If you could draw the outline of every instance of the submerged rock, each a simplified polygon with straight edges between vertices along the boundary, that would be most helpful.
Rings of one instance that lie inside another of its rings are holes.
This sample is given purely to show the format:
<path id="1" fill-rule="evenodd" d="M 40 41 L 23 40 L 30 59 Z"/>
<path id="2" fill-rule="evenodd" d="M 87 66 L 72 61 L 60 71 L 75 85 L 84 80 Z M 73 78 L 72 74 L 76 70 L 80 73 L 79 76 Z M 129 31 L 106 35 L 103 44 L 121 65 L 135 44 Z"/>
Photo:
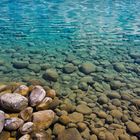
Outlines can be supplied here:
<path id="1" fill-rule="evenodd" d="M 4 128 L 7 130 L 12 131 L 16 130 L 23 125 L 24 121 L 22 119 L 18 118 L 14 118 L 16 117 L 12 118 L 9 118 L 5 120 L 5 124 Z"/>
<path id="2" fill-rule="evenodd" d="M 29 87 L 28 87 L 25 85 L 20 85 L 14 92 L 14 93 L 18 93 L 24 96 L 26 96 L 29 92 Z"/>
<path id="3" fill-rule="evenodd" d="M 53 128 L 53 134 L 57 135 L 63 131 L 65 130 L 65 126 L 58 123 L 56 123 Z"/>
<path id="4" fill-rule="evenodd" d="M 27 68 L 29 64 L 29 62 L 27 61 L 14 61 L 13 63 L 13 67 L 18 68 L 16 69 L 20 69 Z"/>
<path id="5" fill-rule="evenodd" d="M 33 108 L 29 107 L 26 108 L 19 113 L 19 117 L 25 121 L 29 121 L 27 120 L 31 119 L 33 111 Z"/>
<path id="6" fill-rule="evenodd" d="M 76 112 L 71 113 L 73 114 L 69 114 L 69 118 L 70 118 L 72 122 L 77 123 L 77 122 L 81 122 L 85 119 L 84 118 L 83 114 Z"/>
<path id="7" fill-rule="evenodd" d="M 67 129 L 58 134 L 58 140 L 83 140 L 80 134 L 76 128 L 69 128 L 71 129 Z"/>
<path id="8" fill-rule="evenodd" d="M 24 125 L 20 127 L 20 133 L 23 134 L 27 134 L 32 132 L 33 130 L 34 124 L 32 122 L 28 122 L 24 124 L 22 124 Z"/>
<path id="9" fill-rule="evenodd" d="M 35 86 L 35 87 L 32 91 L 29 97 L 30 103 L 31 106 L 35 106 L 39 104 L 40 102 L 41 104 L 41 101 L 45 98 L 46 94 L 46 91 L 40 86 Z"/>
<path id="10" fill-rule="evenodd" d="M 71 63 L 67 64 L 66 64 L 63 69 L 65 73 L 69 74 L 74 72 L 76 69 L 76 67 Z"/>
<path id="11" fill-rule="evenodd" d="M 38 64 L 29 64 L 28 67 L 28 69 L 34 71 L 32 72 L 39 73 L 41 69 L 41 68 Z"/>
<path id="12" fill-rule="evenodd" d="M 45 97 L 41 103 L 37 106 L 36 107 L 37 110 L 44 110 L 49 109 L 49 105 L 51 104 L 52 100 L 53 99 L 49 97 Z"/>
<path id="13" fill-rule="evenodd" d="M 6 131 L 2 131 L 0 134 L 0 140 L 9 140 L 10 136 L 10 132 Z"/>
<path id="14" fill-rule="evenodd" d="M 133 134 L 135 134 L 140 133 L 140 127 L 134 122 L 130 121 L 126 123 L 127 129 Z"/>
<path id="15" fill-rule="evenodd" d="M 4 126 L 5 120 L 5 113 L 4 112 L 0 110 L 0 134 L 2 131 Z"/>
<path id="16" fill-rule="evenodd" d="M 80 71 L 86 74 L 89 74 L 95 71 L 96 70 L 96 66 L 93 64 L 89 62 L 86 62 L 82 64 L 80 68 Z"/>
<path id="17" fill-rule="evenodd" d="M 92 113 L 92 109 L 88 107 L 88 106 L 84 104 L 81 104 L 76 107 L 76 111 L 83 114 L 91 114 Z"/>
<path id="18" fill-rule="evenodd" d="M 23 136 L 18 139 L 20 140 L 31 140 L 31 136 L 28 134 L 27 134 L 23 135 Z"/>
<path id="19" fill-rule="evenodd" d="M 52 123 L 54 119 L 55 115 L 55 113 L 51 110 L 43 110 L 45 111 L 40 111 L 33 113 L 33 123 L 34 123 L 36 128 L 39 129 L 47 129 Z"/>
<path id="20" fill-rule="evenodd" d="M 2 107 L 3 108 L 10 111 L 17 112 L 21 111 L 22 110 L 28 106 L 28 99 L 21 95 L 16 93 L 5 93 L 7 94 L 3 94 L 0 98 L 0 104 Z"/>
<path id="21" fill-rule="evenodd" d="M 36 132 L 32 133 L 31 137 L 32 137 L 33 140 L 52 140 L 51 135 L 44 131 L 40 131 L 42 132 Z"/>
<path id="22" fill-rule="evenodd" d="M 55 80 L 56 82 L 58 78 L 58 74 L 56 70 L 52 69 L 49 69 L 47 70 L 46 71 L 43 75 L 43 78 L 46 80 L 50 80 L 55 82 Z"/>

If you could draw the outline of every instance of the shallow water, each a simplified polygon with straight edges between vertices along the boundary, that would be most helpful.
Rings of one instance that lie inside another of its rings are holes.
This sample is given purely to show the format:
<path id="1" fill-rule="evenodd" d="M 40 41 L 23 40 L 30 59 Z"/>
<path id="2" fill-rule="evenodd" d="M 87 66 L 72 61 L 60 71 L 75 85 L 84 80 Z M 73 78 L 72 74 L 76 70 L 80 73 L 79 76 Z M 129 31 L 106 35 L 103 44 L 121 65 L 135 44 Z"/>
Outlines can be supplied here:
<path id="1" fill-rule="evenodd" d="M 106 83 L 105 75 L 112 75 L 113 79 L 115 78 L 127 84 L 134 82 L 139 83 L 140 69 L 140 14 L 139 9 L 140 5 L 140 1 L 136 0 L 130 1 L 126 0 L 120 1 L 115 1 L 110 0 L 102 1 L 97 0 L 71 1 L 57 0 L 47 1 L 43 0 L 37 1 L 22 0 L 20 1 L 2 0 L 0 3 L 0 58 L 0 77 L 2 82 L 17 81 L 29 82 L 32 79 L 41 80 L 45 84 L 55 84 L 55 82 L 51 82 L 43 79 L 42 76 L 45 70 L 40 70 L 40 65 L 45 64 L 50 65 L 46 68 L 52 68 L 56 69 L 60 76 L 57 83 L 64 85 L 66 87 L 70 87 L 74 84 L 78 85 L 80 78 L 86 76 L 78 69 L 83 62 L 88 61 L 96 65 L 96 72 L 90 74 L 95 81 L 93 82 Z M 63 66 L 68 63 L 72 63 L 78 67 L 76 71 L 70 74 L 63 73 Z M 18 69 L 12 66 L 15 61 L 29 62 L 28 68 Z M 114 64 L 121 62 L 124 66 L 126 71 L 118 71 L 114 68 Z M 71 76 L 65 81 L 65 76 L 66 76 Z"/>

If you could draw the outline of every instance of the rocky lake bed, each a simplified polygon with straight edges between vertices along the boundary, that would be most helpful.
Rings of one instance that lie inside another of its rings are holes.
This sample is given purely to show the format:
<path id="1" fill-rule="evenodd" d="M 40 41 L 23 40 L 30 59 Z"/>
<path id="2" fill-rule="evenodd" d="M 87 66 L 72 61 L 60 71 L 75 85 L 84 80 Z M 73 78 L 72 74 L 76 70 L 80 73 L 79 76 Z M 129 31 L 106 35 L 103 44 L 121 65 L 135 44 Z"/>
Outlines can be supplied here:
<path id="1" fill-rule="evenodd" d="M 1 107 L 0 116 L 1 121 L 0 124 L 0 140 L 13 140 L 17 139 L 22 140 L 28 140 L 32 139 L 43 140 L 71 140 L 69 139 L 78 140 L 140 140 L 140 67 L 139 63 L 140 55 L 139 51 L 126 49 L 110 47 L 106 56 L 107 49 L 99 47 L 96 51 L 95 47 L 89 47 L 89 49 L 83 49 L 83 46 L 77 48 L 59 48 L 50 48 L 40 49 L 33 47 L 26 48 L 22 47 L 13 47 L 2 50 L 0 49 L 1 58 L 0 63 L 0 76 L 1 80 L 0 93 L 0 109 Z M 112 56 L 112 48 L 116 54 Z"/>

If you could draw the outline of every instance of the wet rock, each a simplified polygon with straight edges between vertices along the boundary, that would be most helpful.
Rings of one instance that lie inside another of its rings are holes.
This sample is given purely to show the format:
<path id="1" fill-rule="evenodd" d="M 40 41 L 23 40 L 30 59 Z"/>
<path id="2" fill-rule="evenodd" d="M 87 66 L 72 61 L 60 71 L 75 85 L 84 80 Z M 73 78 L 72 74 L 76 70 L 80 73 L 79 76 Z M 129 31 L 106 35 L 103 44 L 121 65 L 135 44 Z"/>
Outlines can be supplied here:
<path id="1" fill-rule="evenodd" d="M 38 105 L 36 106 L 36 110 L 44 110 L 49 109 L 49 105 L 51 104 L 52 100 L 53 99 L 49 97 L 45 97 L 42 102 Z"/>
<path id="2" fill-rule="evenodd" d="M 94 134 L 90 136 L 89 140 L 98 140 L 97 136 Z"/>
<path id="3" fill-rule="evenodd" d="M 124 86 L 125 84 L 120 81 L 116 80 L 118 81 L 111 81 L 110 85 L 113 90 L 119 89 L 120 88 Z"/>
<path id="4" fill-rule="evenodd" d="M 90 135 L 90 131 L 88 127 L 82 132 L 81 133 L 82 138 L 87 139 L 89 139 Z"/>
<path id="5" fill-rule="evenodd" d="M 78 130 L 83 131 L 87 128 L 87 125 L 85 123 L 81 122 L 79 122 L 78 124 L 77 122 Z"/>
<path id="6" fill-rule="evenodd" d="M 103 111 L 100 111 L 97 113 L 98 117 L 106 119 L 107 118 L 107 114 Z"/>
<path id="7" fill-rule="evenodd" d="M 60 101 L 56 96 L 49 105 L 50 110 L 51 109 L 54 109 L 59 105 L 61 101 Z"/>
<path id="8" fill-rule="evenodd" d="M 5 113 L 4 112 L 0 110 L 0 134 L 2 131 L 4 126 L 5 120 Z"/>
<path id="9" fill-rule="evenodd" d="M 119 119 L 121 119 L 122 115 L 123 116 L 122 112 L 121 112 L 118 110 L 112 110 L 110 113 L 112 117 Z"/>
<path id="10" fill-rule="evenodd" d="M 116 140 L 116 139 L 112 133 L 110 132 L 106 132 L 105 134 L 106 140 Z"/>
<path id="11" fill-rule="evenodd" d="M 71 128 L 67 129 L 58 134 L 58 140 L 82 140 L 82 138 L 80 134 L 76 128 Z"/>
<path id="12" fill-rule="evenodd" d="M 41 66 L 41 70 L 45 70 L 51 67 L 50 64 L 42 64 Z"/>
<path id="13" fill-rule="evenodd" d="M 43 110 L 45 111 L 40 111 L 33 113 L 33 122 L 35 125 L 37 129 L 47 129 L 52 123 L 54 119 L 55 115 L 55 113 L 51 110 Z"/>
<path id="14" fill-rule="evenodd" d="M 34 124 L 32 122 L 28 122 L 24 124 L 22 124 L 24 125 L 20 127 L 20 133 L 23 134 L 27 134 L 32 132 L 33 130 Z"/>
<path id="15" fill-rule="evenodd" d="M 56 95 L 56 91 L 53 89 L 49 89 L 47 92 L 47 97 L 49 97 L 54 98 Z"/>
<path id="16" fill-rule="evenodd" d="M 104 132 L 100 132 L 98 135 L 98 139 L 101 140 L 106 140 L 106 136 Z"/>
<path id="17" fill-rule="evenodd" d="M 23 135 L 23 136 L 18 139 L 20 140 L 31 140 L 31 136 L 28 134 L 27 134 Z"/>
<path id="18" fill-rule="evenodd" d="M 34 140 L 52 140 L 51 135 L 50 135 L 46 132 L 44 131 L 40 131 L 42 132 L 36 132 L 32 133 L 31 138 Z"/>
<path id="19" fill-rule="evenodd" d="M 131 58 L 135 59 L 139 59 L 140 57 L 140 53 L 138 52 L 133 52 L 129 54 Z"/>
<path id="20" fill-rule="evenodd" d="M 35 86 L 30 95 L 29 98 L 31 106 L 35 106 L 39 104 L 40 102 L 41 104 L 41 101 L 45 98 L 46 94 L 46 91 L 40 86 Z"/>
<path id="21" fill-rule="evenodd" d="M 104 94 L 102 97 L 101 95 L 98 99 L 98 102 L 101 104 L 107 104 L 109 100 Z"/>
<path id="22" fill-rule="evenodd" d="M 76 112 L 71 113 L 73 114 L 69 114 L 69 117 L 73 123 L 82 122 L 84 118 L 83 114 Z"/>
<path id="23" fill-rule="evenodd" d="M 114 69 L 118 72 L 125 72 L 126 70 L 126 69 L 123 63 L 115 63 L 114 65 Z"/>
<path id="24" fill-rule="evenodd" d="M 4 125 L 5 130 L 12 131 L 16 130 L 23 125 L 24 121 L 22 119 L 18 118 L 9 118 L 5 120 L 5 127 Z"/>
<path id="25" fill-rule="evenodd" d="M 135 123 L 140 124 L 140 117 L 138 117 L 135 115 L 133 115 L 132 118 Z"/>
<path id="26" fill-rule="evenodd" d="M 122 134 L 119 136 L 119 140 L 130 140 L 130 139 L 129 135 L 125 134 Z"/>
<path id="27" fill-rule="evenodd" d="M 65 115 L 61 115 L 59 119 L 59 120 L 62 124 L 66 125 L 71 122 L 71 120 L 69 116 Z"/>
<path id="28" fill-rule="evenodd" d="M 118 99 L 112 99 L 112 104 L 118 107 L 121 106 L 121 101 Z"/>
<path id="29" fill-rule="evenodd" d="M 92 113 L 92 109 L 88 107 L 88 106 L 84 104 L 81 104 L 76 107 L 76 111 L 83 114 L 91 114 Z"/>
<path id="30" fill-rule="evenodd" d="M 18 93 L 24 96 L 28 95 L 29 91 L 29 87 L 28 87 L 25 85 L 20 85 L 14 92 L 14 93 Z"/>
<path id="31" fill-rule="evenodd" d="M 27 61 L 14 61 L 13 63 L 13 67 L 18 68 L 16 69 L 20 69 L 27 68 L 29 64 L 29 62 Z"/>
<path id="32" fill-rule="evenodd" d="M 135 134 L 140 133 L 140 127 L 134 122 L 130 121 L 126 123 L 126 125 L 127 129 L 131 132 L 129 133 Z"/>
<path id="33" fill-rule="evenodd" d="M 0 85 L 0 92 L 1 92 L 7 89 L 8 86 L 6 85 Z"/>
<path id="34" fill-rule="evenodd" d="M 3 94 L 0 98 L 0 104 L 2 107 L 3 108 L 10 111 L 17 112 L 21 111 L 22 110 L 28 106 L 28 102 L 27 98 L 26 98 L 23 96 L 19 94 L 15 93 L 11 94 L 12 93 L 5 93 L 7 94 Z"/>
<path id="35" fill-rule="evenodd" d="M 6 131 L 2 131 L 0 134 L 0 140 L 9 140 L 10 136 L 10 132 Z"/>
<path id="36" fill-rule="evenodd" d="M 87 91 L 88 89 L 88 84 L 84 82 L 80 82 L 78 86 L 79 88 L 80 89 L 84 91 Z"/>
<path id="37" fill-rule="evenodd" d="M 131 93 L 123 93 L 122 95 L 121 93 L 121 98 L 124 100 L 130 101 L 133 97 L 133 96 L 129 94 Z"/>
<path id="38" fill-rule="evenodd" d="M 108 115 L 106 119 L 106 122 L 110 124 L 113 122 L 113 117 L 110 115 Z"/>
<path id="39" fill-rule="evenodd" d="M 54 126 L 53 130 L 53 134 L 57 135 L 63 131 L 65 130 L 65 126 L 62 125 L 58 123 L 57 122 Z"/>
<path id="40" fill-rule="evenodd" d="M 139 107 L 140 107 L 140 99 L 132 99 L 131 102 L 135 105 Z"/>
<path id="41" fill-rule="evenodd" d="M 29 64 L 28 67 L 28 69 L 36 73 L 39 73 L 41 69 L 41 67 L 39 65 L 35 64 Z"/>
<path id="42" fill-rule="evenodd" d="M 107 96 L 111 99 L 116 99 L 114 98 L 120 99 L 121 97 L 121 95 L 117 92 L 113 91 L 113 92 L 107 94 Z"/>
<path id="43" fill-rule="evenodd" d="M 69 63 L 65 65 L 63 69 L 65 73 L 69 74 L 74 72 L 76 69 L 76 67 L 71 63 Z"/>
<path id="44" fill-rule="evenodd" d="M 56 82 L 58 78 L 58 74 L 56 70 L 52 69 L 50 69 L 46 70 L 47 71 L 43 74 L 43 78 L 46 80 L 48 80 Z"/>
<path id="45" fill-rule="evenodd" d="M 82 64 L 80 68 L 80 71 L 86 74 L 89 74 L 95 71 L 96 70 L 96 66 L 93 64 L 89 62 L 86 62 Z"/>
<path id="46" fill-rule="evenodd" d="M 29 121 L 27 120 L 31 119 L 33 111 L 33 108 L 29 107 L 26 108 L 19 113 L 19 117 L 25 121 Z"/>

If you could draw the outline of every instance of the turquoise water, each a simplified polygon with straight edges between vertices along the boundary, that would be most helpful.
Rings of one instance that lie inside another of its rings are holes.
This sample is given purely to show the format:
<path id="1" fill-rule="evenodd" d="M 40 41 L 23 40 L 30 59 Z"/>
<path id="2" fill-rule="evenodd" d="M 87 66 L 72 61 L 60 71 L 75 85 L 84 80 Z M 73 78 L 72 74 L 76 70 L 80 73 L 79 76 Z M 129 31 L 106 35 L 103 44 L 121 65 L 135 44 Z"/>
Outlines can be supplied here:
<path id="1" fill-rule="evenodd" d="M 56 70 L 60 76 L 56 84 L 60 84 L 70 87 L 74 84 L 78 85 L 80 78 L 86 76 L 78 70 L 82 63 L 86 61 L 93 63 L 97 68 L 95 73 L 90 74 L 96 82 L 100 83 L 105 82 L 105 76 L 113 75 L 113 78 L 117 77 L 118 80 L 122 80 L 124 83 L 129 84 L 133 81 L 139 82 L 140 70 L 140 14 L 139 9 L 140 5 L 140 1 L 136 0 L 121 0 L 116 1 L 108 0 L 82 0 L 84 1 L 77 0 L 73 1 L 67 0 L 55 0 L 49 1 L 41 0 L 37 1 L 23 0 L 18 1 L 16 0 L 1 0 L 0 4 L 0 75 L 1 81 L 6 82 L 14 81 L 18 82 L 29 82 L 30 80 L 41 81 L 45 84 L 55 84 L 55 82 L 51 82 L 48 80 L 43 79 L 42 75 L 44 74 L 45 70 L 40 67 L 45 64 L 47 68 L 52 68 Z M 77 68 L 75 72 L 68 74 L 64 73 L 63 68 L 66 63 L 73 63 Z M 29 64 L 27 68 L 16 68 L 12 65 L 15 61 L 26 62 Z M 114 68 L 114 64 L 121 62 L 124 66 L 126 71 L 118 71 Z"/>

